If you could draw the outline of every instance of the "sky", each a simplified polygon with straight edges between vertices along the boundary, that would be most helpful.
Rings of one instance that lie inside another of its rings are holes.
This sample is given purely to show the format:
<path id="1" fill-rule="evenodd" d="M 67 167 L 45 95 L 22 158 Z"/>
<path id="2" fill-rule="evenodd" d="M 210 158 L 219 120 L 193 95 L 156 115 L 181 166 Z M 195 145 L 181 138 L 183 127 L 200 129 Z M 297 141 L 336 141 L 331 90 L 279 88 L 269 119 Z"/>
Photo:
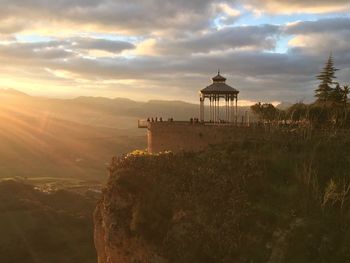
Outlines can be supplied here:
<path id="1" fill-rule="evenodd" d="M 228 1 L 210 0 L 27 0 L 0 0 L 0 88 L 14 88 L 32 95 L 59 97 L 91 96 L 122 97 L 143 101 L 154 99 L 193 101 L 198 101 L 198 91 L 208 86 L 219 68 L 227 79 L 227 83 L 240 91 L 241 106 L 258 101 L 269 102 L 289 102 L 312 101 L 314 90 L 318 84 L 315 77 L 321 69 L 331 52 L 335 58 L 338 80 L 342 85 L 350 82 L 350 0 L 234 0 Z"/>

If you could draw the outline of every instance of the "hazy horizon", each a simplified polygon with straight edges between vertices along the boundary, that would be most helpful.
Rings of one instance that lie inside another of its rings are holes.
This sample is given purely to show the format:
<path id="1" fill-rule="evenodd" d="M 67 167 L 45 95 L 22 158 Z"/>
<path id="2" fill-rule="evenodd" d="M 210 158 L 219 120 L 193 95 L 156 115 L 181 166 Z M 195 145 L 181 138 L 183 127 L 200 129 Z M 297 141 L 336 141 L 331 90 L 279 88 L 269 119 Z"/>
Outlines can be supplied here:
<path id="1" fill-rule="evenodd" d="M 115 100 L 129 100 L 134 102 L 143 103 L 158 102 L 156 101 L 163 102 L 177 102 L 200 105 L 198 100 L 193 101 L 177 99 L 157 99 L 151 98 L 143 100 L 141 99 L 139 100 L 126 97 L 120 97 L 92 95 L 79 95 L 73 96 L 75 95 L 68 96 L 70 95 L 62 96 L 56 96 L 53 94 L 46 95 L 44 94 L 37 94 L 23 91 L 19 89 L 9 88 L 1 88 L 0 86 L 0 92 L 3 91 L 10 91 L 19 92 L 32 97 L 43 98 L 53 99 L 72 100 L 82 98 L 101 98 Z M 293 103 L 297 102 L 289 101 L 253 101 L 239 100 L 238 102 L 238 106 L 246 107 L 247 106 L 251 106 L 256 103 L 261 102 L 268 102 L 274 104 L 272 105 L 277 105 L 283 103 Z"/>

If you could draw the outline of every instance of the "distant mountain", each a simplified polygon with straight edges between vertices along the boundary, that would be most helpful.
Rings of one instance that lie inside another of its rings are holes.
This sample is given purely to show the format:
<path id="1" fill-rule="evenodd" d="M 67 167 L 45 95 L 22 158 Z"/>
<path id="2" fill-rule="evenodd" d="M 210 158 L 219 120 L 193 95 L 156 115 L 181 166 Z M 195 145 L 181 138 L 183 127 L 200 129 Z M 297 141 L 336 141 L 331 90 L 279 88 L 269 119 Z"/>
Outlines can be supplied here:
<path id="1" fill-rule="evenodd" d="M 188 120 L 194 117 L 198 117 L 199 109 L 199 105 L 180 101 L 173 101 L 151 100 L 147 102 L 140 102 L 122 98 L 115 98 L 113 99 L 101 97 L 80 97 L 72 99 L 58 99 L 26 96 L 22 96 L 21 92 L 12 91 L 10 92 L 0 92 L 0 102 L 3 106 L 15 107 L 27 112 L 34 112 L 39 115 L 43 113 L 57 118 L 90 125 L 97 126 L 111 127 L 121 129 L 132 129 L 137 130 L 137 120 L 149 117 L 162 117 L 165 119 L 172 117 L 176 120 Z M 244 111 L 249 111 L 249 107 L 239 107 L 239 115 L 244 115 Z M 206 113 L 208 116 L 208 107 Z M 11 99 L 7 98 L 12 95 Z"/>
<path id="2" fill-rule="evenodd" d="M 30 96 L 18 91 L 9 89 L 0 89 L 0 177 L 24 176 L 29 177 L 43 176 L 58 177 L 70 177 L 90 179 L 106 179 L 106 163 L 115 155 L 119 155 L 137 149 L 145 149 L 147 144 L 146 131 L 137 127 L 137 120 L 149 117 L 162 117 L 166 119 L 171 117 L 177 120 L 188 120 L 192 117 L 198 117 L 199 105 L 178 101 L 168 101 L 152 100 L 144 103 L 123 98 L 81 97 L 70 99 L 60 99 Z M 239 108 L 241 114 L 250 108 Z"/>
<path id="3" fill-rule="evenodd" d="M 86 104 L 72 100 L 53 99 L 27 96 L 13 90 L 0 90 L 0 178 L 20 176 L 25 177 L 69 177 L 104 180 L 106 176 L 106 165 L 114 155 L 119 155 L 135 149 L 144 149 L 146 145 L 146 138 L 145 131 L 137 129 L 137 117 L 131 118 L 118 115 L 116 109 L 112 110 L 104 109 L 97 99 L 90 103 Z"/>
<path id="4" fill-rule="evenodd" d="M 20 96 L 28 96 L 27 94 L 17 90 L 10 88 L 6 88 L 8 89 L 0 89 L 0 95 L 3 94 L 9 95 Z"/>

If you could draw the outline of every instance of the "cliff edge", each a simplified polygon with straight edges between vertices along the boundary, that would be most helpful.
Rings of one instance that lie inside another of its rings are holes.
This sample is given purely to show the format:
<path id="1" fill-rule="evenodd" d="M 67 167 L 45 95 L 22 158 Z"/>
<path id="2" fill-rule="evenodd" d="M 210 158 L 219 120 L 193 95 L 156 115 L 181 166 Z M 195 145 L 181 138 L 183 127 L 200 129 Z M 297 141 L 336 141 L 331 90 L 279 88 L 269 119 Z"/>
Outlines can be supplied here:
<path id="1" fill-rule="evenodd" d="M 331 137 L 306 140 L 290 134 L 272 135 L 270 139 L 245 140 L 211 147 L 199 153 L 166 153 L 151 155 L 139 151 L 120 158 L 114 158 L 110 170 L 109 182 L 95 211 L 95 243 L 99 263 L 148 262 L 271 262 L 346 262 L 350 260 L 349 233 L 350 206 L 348 200 L 350 181 L 347 176 L 350 165 L 350 140 L 346 138 Z"/>

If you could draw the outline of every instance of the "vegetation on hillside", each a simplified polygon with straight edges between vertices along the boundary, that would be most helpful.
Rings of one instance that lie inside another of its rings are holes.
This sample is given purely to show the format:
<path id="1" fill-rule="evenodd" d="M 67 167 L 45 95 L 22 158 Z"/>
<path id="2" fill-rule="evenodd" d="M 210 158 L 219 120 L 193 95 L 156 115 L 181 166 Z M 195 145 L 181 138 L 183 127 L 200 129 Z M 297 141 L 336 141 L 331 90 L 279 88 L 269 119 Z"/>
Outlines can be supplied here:
<path id="1" fill-rule="evenodd" d="M 113 240 L 113 233 L 121 232 L 130 237 L 135 237 L 148 243 L 166 262 L 346 262 L 350 262 L 350 224 L 350 181 L 349 177 L 350 159 L 350 136 L 333 136 L 316 135 L 311 139 L 307 140 L 292 132 L 270 134 L 256 134 L 256 140 L 242 138 L 241 142 L 213 146 L 199 153 L 164 153 L 153 155 L 140 152 L 133 153 L 123 158 L 115 158 L 110 168 L 111 176 L 102 201 L 109 214 L 108 236 Z"/>
<path id="2" fill-rule="evenodd" d="M 92 211 L 96 203 L 96 198 L 92 195 L 86 196 L 62 190 L 50 193 L 44 193 L 37 190 L 31 185 L 10 180 L 1 182 L 0 183 L 0 263 L 63 263 L 77 263 L 81 262 L 88 263 L 94 263 L 97 261 L 93 241 L 93 232 Z"/>

